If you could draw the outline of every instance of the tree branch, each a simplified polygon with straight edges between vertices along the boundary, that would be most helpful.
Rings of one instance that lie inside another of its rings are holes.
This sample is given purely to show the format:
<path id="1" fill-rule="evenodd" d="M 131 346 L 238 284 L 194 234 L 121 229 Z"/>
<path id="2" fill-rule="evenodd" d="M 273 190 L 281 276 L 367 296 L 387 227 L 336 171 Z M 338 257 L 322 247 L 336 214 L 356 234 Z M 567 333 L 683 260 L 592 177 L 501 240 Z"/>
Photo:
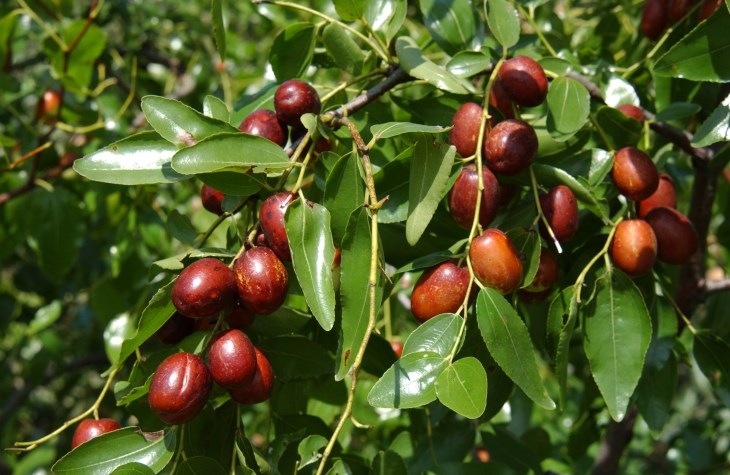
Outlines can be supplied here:
<path id="1" fill-rule="evenodd" d="M 607 429 L 591 472 L 594 475 L 612 475 L 618 472 L 619 464 L 620 460 L 625 449 L 631 441 L 633 436 L 633 428 L 638 412 L 636 406 L 631 406 L 623 420 L 619 422 L 611 421 Z"/>

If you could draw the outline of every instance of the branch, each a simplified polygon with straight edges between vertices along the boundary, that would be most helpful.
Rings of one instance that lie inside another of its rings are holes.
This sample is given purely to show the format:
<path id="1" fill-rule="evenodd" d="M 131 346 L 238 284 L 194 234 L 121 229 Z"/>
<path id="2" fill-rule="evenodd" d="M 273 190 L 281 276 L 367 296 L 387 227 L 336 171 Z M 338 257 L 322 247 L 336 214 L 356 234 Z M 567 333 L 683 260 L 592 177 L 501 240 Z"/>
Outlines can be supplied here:
<path id="1" fill-rule="evenodd" d="M 629 444 L 633 437 L 633 428 L 638 412 L 636 406 L 631 406 L 623 420 L 619 422 L 611 421 L 607 429 L 591 472 L 592 475 L 612 475 L 618 472 L 618 466 L 624 450 Z"/>

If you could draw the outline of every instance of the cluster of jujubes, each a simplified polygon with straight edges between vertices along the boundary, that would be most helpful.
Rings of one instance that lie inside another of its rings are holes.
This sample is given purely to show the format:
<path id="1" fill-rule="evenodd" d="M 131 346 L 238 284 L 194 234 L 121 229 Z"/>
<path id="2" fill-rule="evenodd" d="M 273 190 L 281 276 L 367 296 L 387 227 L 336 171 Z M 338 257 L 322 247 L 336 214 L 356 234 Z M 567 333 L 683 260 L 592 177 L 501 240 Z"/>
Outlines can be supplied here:
<path id="1" fill-rule="evenodd" d="M 644 4 L 641 20 L 641 29 L 644 36 L 651 40 L 657 40 L 666 29 L 667 27 L 680 21 L 688 14 L 692 6 L 693 0 L 647 0 Z M 704 0 L 698 11 L 696 20 L 698 23 L 707 19 L 723 4 L 723 0 Z"/>

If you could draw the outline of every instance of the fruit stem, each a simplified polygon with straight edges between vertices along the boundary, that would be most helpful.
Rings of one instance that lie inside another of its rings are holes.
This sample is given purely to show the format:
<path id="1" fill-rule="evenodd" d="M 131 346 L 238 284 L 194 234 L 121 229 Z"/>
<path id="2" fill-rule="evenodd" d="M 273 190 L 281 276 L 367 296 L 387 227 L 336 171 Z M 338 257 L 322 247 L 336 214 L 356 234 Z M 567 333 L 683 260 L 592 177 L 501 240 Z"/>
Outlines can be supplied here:
<path id="1" fill-rule="evenodd" d="M 536 23 L 534 19 L 534 10 L 531 6 L 529 12 L 524 9 L 517 1 L 516 6 L 519 11 L 533 30 L 538 37 L 541 42 L 552 56 L 557 58 L 558 54 L 551 45 L 543 34 L 541 29 Z"/>
<path id="2" fill-rule="evenodd" d="M 536 206 L 538 214 L 538 219 L 542 221 L 547 230 L 549 235 L 553 242 L 559 254 L 562 254 L 563 251 L 561 246 L 543 212 L 539 198 L 537 181 L 535 175 L 534 170 L 531 165 L 529 169 L 530 173 L 531 187 L 532 187 L 534 199 Z"/>
<path id="3" fill-rule="evenodd" d="M 581 289 L 588 272 L 593 265 L 603 256 L 607 254 L 614 235 L 619 224 L 624 218 L 619 218 L 609 233 L 608 237 L 605 242 L 603 247 L 589 262 L 582 270 L 575 282 L 574 287 L 576 298 L 576 303 L 581 303 Z"/>

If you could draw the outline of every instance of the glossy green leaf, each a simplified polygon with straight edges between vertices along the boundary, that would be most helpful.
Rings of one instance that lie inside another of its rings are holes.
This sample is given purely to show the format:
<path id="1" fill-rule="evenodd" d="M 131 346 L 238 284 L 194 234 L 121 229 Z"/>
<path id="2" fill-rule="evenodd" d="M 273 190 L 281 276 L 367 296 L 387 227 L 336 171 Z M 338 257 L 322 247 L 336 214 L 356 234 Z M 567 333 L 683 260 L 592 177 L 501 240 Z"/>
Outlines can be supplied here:
<path id="1" fill-rule="evenodd" d="M 150 375 L 144 383 L 145 384 L 128 389 L 130 385 L 129 382 L 121 382 L 116 384 L 114 390 L 117 399 L 117 406 L 125 406 L 138 399 L 148 394 L 152 379 L 154 375 Z M 123 385 L 118 387 L 117 385 Z"/>
<path id="2" fill-rule="evenodd" d="M 470 45 L 475 34 L 476 29 L 472 4 L 469 0 L 419 0 L 419 6 L 423 17 L 423 21 L 432 38 L 446 53 L 453 55 Z"/>
<path id="3" fill-rule="evenodd" d="M 705 147 L 721 141 L 730 141 L 730 95 L 728 95 L 718 107 L 705 120 L 694 135 L 692 145 L 696 147 Z"/>
<path id="4" fill-rule="evenodd" d="M 630 278 L 617 269 L 613 269 L 610 273 L 605 271 L 597 278 L 593 299 L 584 310 L 584 346 L 593 376 L 606 403 L 611 417 L 618 421 L 623 419 L 631 397 L 641 376 L 645 357 L 651 338 L 651 320 L 641 293 Z"/>
<path id="5" fill-rule="evenodd" d="M 209 457 L 201 456 L 195 456 L 187 458 L 179 464 L 175 473 L 181 475 L 225 475 L 229 472 L 217 461 Z"/>
<path id="6" fill-rule="evenodd" d="M 381 223 L 393 223 L 405 221 L 408 216 L 408 211 L 409 205 L 408 200 L 409 186 L 408 181 L 401 178 L 409 173 L 413 151 L 413 144 L 401 152 L 392 160 L 374 174 L 374 179 L 375 187 L 379 195 L 390 197 L 378 212 L 378 221 Z"/>
<path id="7" fill-rule="evenodd" d="M 605 101 L 608 106 L 614 108 L 622 104 L 630 104 L 638 106 L 640 105 L 640 101 L 633 85 L 623 78 L 616 76 L 611 76 L 606 83 L 602 90 Z"/>
<path id="8" fill-rule="evenodd" d="M 342 241 L 351 215 L 353 211 L 363 206 L 365 202 L 365 185 L 359 170 L 358 158 L 350 153 L 338 159 L 327 178 L 324 194 L 324 203 L 331 215 L 331 225 L 334 242 L 339 245 Z"/>
<path id="9" fill-rule="evenodd" d="M 288 167 L 292 164 L 282 148 L 265 138 L 242 133 L 223 133 L 212 136 L 200 142 L 193 146 L 182 149 L 175 154 L 172 159 L 172 167 L 180 173 L 191 174 L 207 173 L 232 168 L 255 167 L 255 171 L 261 171 L 267 169 L 279 169 Z"/>
<path id="10" fill-rule="evenodd" d="M 324 330 L 328 331 L 333 327 L 335 318 L 335 297 L 332 270 L 335 250 L 330 229 L 330 215 L 326 208 L 316 203 L 305 203 L 300 200 L 295 200 L 287 209 L 285 219 L 285 226 L 290 245 L 293 267 L 306 300 L 312 313 Z"/>
<path id="11" fill-rule="evenodd" d="M 694 336 L 693 353 L 699 367 L 709 380 L 715 392 L 726 405 L 730 408 L 730 344 L 716 335 L 705 331 L 699 331 Z"/>
<path id="12" fill-rule="evenodd" d="M 322 458 L 321 450 L 327 445 L 327 439 L 320 435 L 311 435 L 304 438 L 299 444 L 297 450 L 299 457 L 299 467 L 300 469 L 316 462 Z"/>
<path id="13" fill-rule="evenodd" d="M 329 353 L 321 346 L 301 336 L 278 336 L 261 342 L 260 347 L 265 352 L 273 367 L 277 379 L 284 382 L 317 377 L 332 373 L 334 368 L 333 360 Z"/>
<path id="14" fill-rule="evenodd" d="M 510 2 L 506 0 L 488 0 L 487 5 L 488 9 L 487 14 L 487 22 L 490 30 L 499 43 L 506 49 L 514 45 L 519 41 L 520 29 L 520 22 L 518 12 Z"/>
<path id="15" fill-rule="evenodd" d="M 312 61 L 317 33 L 315 26 L 310 23 L 293 23 L 288 26 L 275 37 L 269 56 L 269 61 L 277 80 L 283 81 L 301 76 Z"/>
<path id="16" fill-rule="evenodd" d="M 132 336 L 136 329 L 136 323 L 129 313 L 123 313 L 109 321 L 103 333 L 105 353 L 113 367 L 119 364 L 119 357 L 122 345 L 124 341 Z"/>
<path id="17" fill-rule="evenodd" d="M 149 131 L 132 135 L 75 161 L 73 167 L 76 172 L 89 179 L 102 182 L 125 185 L 132 185 L 168 183 L 190 178 L 175 171 L 171 168 L 171 160 L 177 149 L 174 145 L 163 139 L 155 132 Z"/>
<path id="18" fill-rule="evenodd" d="M 335 23 L 331 23 L 323 29 L 322 39 L 327 50 L 333 58 L 338 67 L 355 76 L 359 75 L 362 69 L 365 56 L 360 48 L 347 31 Z"/>
<path id="19" fill-rule="evenodd" d="M 137 462 L 131 462 L 118 467 L 112 472 L 112 475 L 154 475 L 155 473 L 152 469 L 145 465 Z"/>
<path id="20" fill-rule="evenodd" d="M 556 140 L 566 140 L 571 137 L 587 123 L 590 110 L 590 95 L 584 86 L 575 79 L 564 77 L 558 77 L 551 82 L 548 90 L 547 99 L 548 112 L 547 121 L 547 128 L 552 138 Z"/>
<path id="21" fill-rule="evenodd" d="M 598 200 L 594 193 L 586 187 L 586 185 L 564 170 L 556 167 L 536 163 L 532 165 L 538 181 L 545 186 L 553 186 L 559 184 L 563 184 L 569 187 L 579 201 L 588 207 L 588 209 L 598 216 L 603 217 L 608 216 L 608 205 L 605 199 Z"/>
<path id="22" fill-rule="evenodd" d="M 448 365 L 448 359 L 432 352 L 416 352 L 403 356 L 377 381 L 368 394 L 368 401 L 373 407 L 386 408 L 410 408 L 422 406 L 436 400 L 435 383 L 436 379 Z"/>
<path id="23" fill-rule="evenodd" d="M 204 100 L 203 105 L 203 112 L 205 116 L 227 123 L 230 121 L 230 113 L 227 106 L 222 100 L 215 96 L 207 95 Z"/>
<path id="24" fill-rule="evenodd" d="M 206 184 L 222 192 L 227 195 L 240 196 L 250 196 L 258 192 L 263 186 L 265 181 L 260 175 L 248 173 L 242 173 L 238 171 L 222 171 L 224 172 L 205 173 L 196 176 Z"/>
<path id="25" fill-rule="evenodd" d="M 390 40 L 396 36 L 406 17 L 407 9 L 407 0 L 369 0 L 365 3 L 363 16 L 370 26 L 376 31 L 381 31 L 385 34 L 386 42 L 390 42 Z"/>
<path id="26" fill-rule="evenodd" d="M 677 382 L 677 360 L 671 352 L 669 359 L 661 368 L 646 367 L 637 388 L 636 404 L 642 417 L 653 432 L 658 433 L 662 430 L 670 418 Z"/>
<path id="27" fill-rule="evenodd" d="M 212 19 L 214 36 L 217 49 L 222 61 L 226 61 L 226 36 L 225 25 L 223 19 L 222 4 L 222 0 L 212 0 L 211 5 L 211 15 Z"/>
<path id="28" fill-rule="evenodd" d="M 570 286 L 564 289 L 554 298 L 549 307 L 548 316 L 547 343 L 552 356 L 554 369 L 559 385 L 559 404 L 561 409 L 565 407 L 567 400 L 567 386 L 570 343 L 573 335 L 578 314 L 578 307 L 574 287 Z"/>
<path id="29" fill-rule="evenodd" d="M 698 104 L 686 102 L 674 102 L 656 114 L 655 121 L 666 122 L 688 118 L 701 111 L 702 107 Z"/>
<path id="30" fill-rule="evenodd" d="M 595 122 L 600 131 L 600 136 L 606 143 L 606 147 L 615 150 L 627 146 L 635 146 L 641 137 L 642 127 L 640 123 L 634 119 L 626 116 L 620 111 L 611 107 L 601 106 L 594 115 Z"/>
<path id="31" fill-rule="evenodd" d="M 441 373 L 436 380 L 435 388 L 438 399 L 446 406 L 466 418 L 475 419 L 482 415 L 486 407 L 487 393 L 487 375 L 481 363 L 475 357 L 467 357 L 456 361 Z"/>
<path id="32" fill-rule="evenodd" d="M 415 41 L 409 37 L 400 36 L 396 41 L 396 51 L 401 67 L 410 75 L 416 78 L 425 80 L 439 89 L 457 94 L 468 94 L 475 90 L 467 80 L 458 77 L 454 75 L 425 57 Z"/>
<path id="33" fill-rule="evenodd" d="M 326 475 L 354 475 L 351 469 L 347 463 L 342 459 L 335 459 L 333 464 L 330 469 L 326 473 Z"/>
<path id="34" fill-rule="evenodd" d="M 33 318 L 27 327 L 26 332 L 28 336 L 36 334 L 52 325 L 52 324 L 58 320 L 62 313 L 62 305 L 60 300 L 53 300 L 53 301 L 37 310 Z"/>
<path id="35" fill-rule="evenodd" d="M 372 141 L 374 142 L 381 139 L 385 139 L 408 133 L 412 133 L 435 134 L 447 131 L 449 129 L 439 126 L 431 126 L 406 122 L 391 122 L 389 123 L 378 124 L 370 126 L 370 130 L 373 137 Z"/>
<path id="36" fill-rule="evenodd" d="M 163 433 L 141 433 L 137 427 L 128 427 L 101 435 L 81 445 L 65 455 L 52 466 L 53 473 L 60 474 L 98 475 L 111 473 L 118 467 L 135 462 L 149 467 L 156 473 L 162 470 L 171 459 L 175 449 L 176 436 L 174 430 L 169 430 Z"/>
<path id="37" fill-rule="evenodd" d="M 187 215 L 184 215 L 175 209 L 172 209 L 168 215 L 166 225 L 166 227 L 171 236 L 183 243 L 188 244 L 193 244 L 198 234 L 190 219 Z"/>
<path id="38" fill-rule="evenodd" d="M 214 134 L 225 132 L 234 132 L 238 130 L 227 123 L 207 116 L 178 101 L 158 96 L 144 96 L 142 100 L 141 106 L 146 118 L 150 124 L 161 137 L 178 147 L 190 146 Z"/>
<path id="39" fill-rule="evenodd" d="M 455 147 L 447 144 L 435 143 L 433 136 L 420 134 L 414 148 L 409 181 L 409 207 L 408 218 L 406 222 L 406 239 L 410 245 L 414 245 L 418 242 L 432 218 L 440 201 L 447 190 L 446 185 L 448 181 L 456 152 Z"/>
<path id="40" fill-rule="evenodd" d="M 417 327 L 408 337 L 405 342 L 402 355 L 420 352 L 433 352 L 445 358 L 448 357 L 456 343 L 460 328 L 462 324 L 462 318 L 455 314 L 449 313 L 435 316 Z"/>
<path id="41" fill-rule="evenodd" d="M 508 236 L 514 245 L 519 255 L 524 256 L 523 263 L 525 271 L 522 286 L 523 288 L 529 286 L 533 281 L 538 269 L 541 251 L 540 239 L 538 235 L 535 231 L 528 231 L 520 227 L 507 232 Z"/>
<path id="42" fill-rule="evenodd" d="M 399 454 L 391 450 L 378 452 L 373 461 L 371 468 L 373 475 L 407 475 L 407 469 L 403 460 Z"/>
<path id="43" fill-rule="evenodd" d="M 696 81 L 721 82 L 730 82 L 730 44 L 727 40 L 727 33 L 730 28 L 730 13 L 727 8 L 720 8 L 709 19 L 703 22 L 678 42 L 673 45 L 671 49 L 658 60 L 654 67 L 654 74 L 661 76 L 668 76 Z"/>
<path id="44" fill-rule="evenodd" d="M 540 161 L 544 164 L 552 166 L 560 169 L 574 177 L 586 178 L 590 187 L 597 187 L 603 183 L 605 178 L 611 170 L 613 165 L 613 154 L 601 149 L 589 149 L 577 154 L 568 154 L 557 157 L 547 157 Z"/>
<path id="45" fill-rule="evenodd" d="M 253 94 L 243 96 L 235 103 L 231 117 L 230 123 L 240 125 L 247 116 L 252 112 L 259 109 L 263 109 L 274 110 L 274 97 L 275 93 L 278 88 L 278 84 L 274 83 L 269 83 L 257 92 Z"/>
<path id="46" fill-rule="evenodd" d="M 456 76 L 458 77 L 465 78 L 471 77 L 484 71 L 491 65 L 491 59 L 481 51 L 460 51 L 450 59 L 446 65 L 446 69 Z"/>
<path id="47" fill-rule="evenodd" d="M 555 408 L 555 404 L 549 396 L 541 380 L 539 370 L 535 356 L 535 351 L 526 326 L 514 309 L 504 297 L 495 290 L 490 288 L 482 288 L 477 298 L 477 320 L 480 331 L 489 351 L 497 363 L 504 371 L 523 391 L 532 400 L 541 407 L 551 410 Z"/>
<path id="48" fill-rule="evenodd" d="M 353 22 L 363 16 L 366 1 L 362 0 L 334 0 L 334 6 L 337 13 L 341 19 L 347 22 Z"/>

